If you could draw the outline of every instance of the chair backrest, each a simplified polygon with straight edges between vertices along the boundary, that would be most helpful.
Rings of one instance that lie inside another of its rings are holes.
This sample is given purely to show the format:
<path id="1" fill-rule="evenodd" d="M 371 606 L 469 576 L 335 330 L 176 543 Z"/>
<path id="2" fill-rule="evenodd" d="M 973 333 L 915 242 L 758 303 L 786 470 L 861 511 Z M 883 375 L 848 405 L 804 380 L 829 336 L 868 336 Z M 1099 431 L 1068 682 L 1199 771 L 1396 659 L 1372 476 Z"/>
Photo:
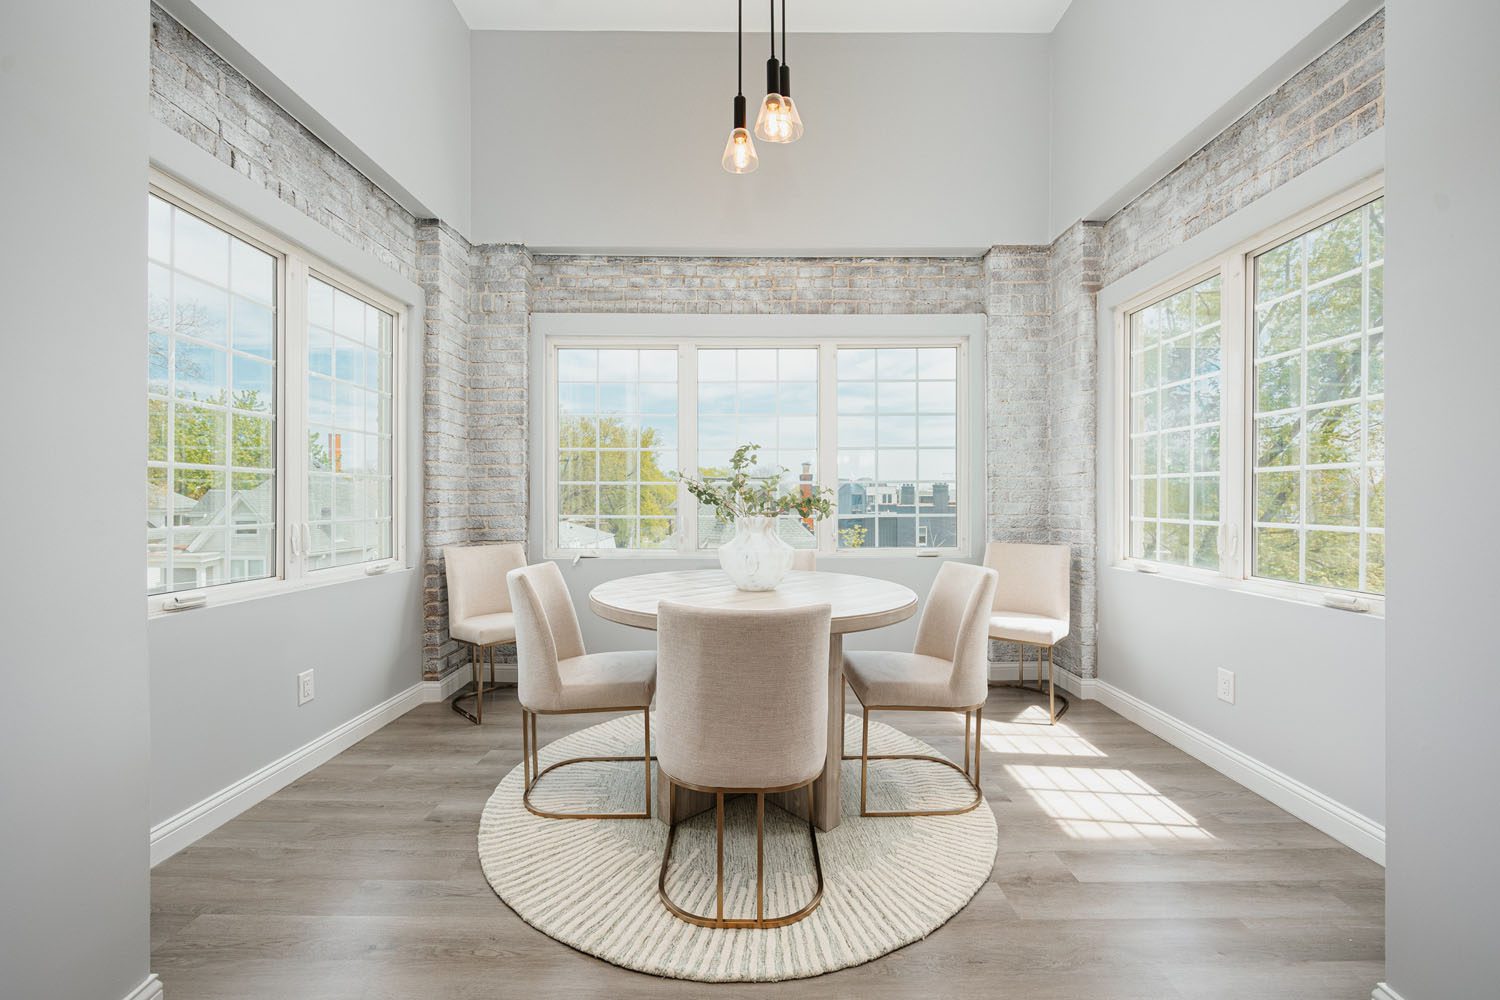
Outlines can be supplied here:
<path id="1" fill-rule="evenodd" d="M 662 772 L 683 783 L 712 788 L 776 788 L 803 783 L 822 771 L 828 748 L 828 663 L 831 607 L 820 605 L 774 611 L 708 609 L 663 602 L 658 607 L 658 662 L 656 744 Z"/>
<path id="2" fill-rule="evenodd" d="M 515 618 L 517 655 L 518 697 L 524 706 L 554 704 L 562 694 L 558 663 L 586 653 L 580 628 L 568 588 L 557 565 L 550 560 L 512 570 L 506 577 Z"/>
<path id="3" fill-rule="evenodd" d="M 914 653 L 953 661 L 950 688 L 963 705 L 979 704 L 987 700 L 988 664 L 987 650 L 989 618 L 997 577 L 994 569 L 957 562 L 946 562 L 940 568 L 928 595 L 918 626 Z"/>
<path id="4" fill-rule="evenodd" d="M 791 566 L 791 570 L 804 571 L 816 571 L 817 566 L 816 551 L 811 549 L 798 549 L 794 551 Z"/>
<path id="5" fill-rule="evenodd" d="M 443 549 L 448 596 L 449 621 L 459 621 L 477 616 L 512 611 L 512 605 L 505 578 L 511 570 L 526 564 L 524 548 L 515 543 L 465 546 L 448 546 Z"/>
<path id="6" fill-rule="evenodd" d="M 999 575 L 993 607 L 995 611 L 1040 615 L 1068 622 L 1070 618 L 1070 569 L 1071 551 L 1069 545 L 991 541 L 986 548 L 984 565 L 994 569 Z"/>

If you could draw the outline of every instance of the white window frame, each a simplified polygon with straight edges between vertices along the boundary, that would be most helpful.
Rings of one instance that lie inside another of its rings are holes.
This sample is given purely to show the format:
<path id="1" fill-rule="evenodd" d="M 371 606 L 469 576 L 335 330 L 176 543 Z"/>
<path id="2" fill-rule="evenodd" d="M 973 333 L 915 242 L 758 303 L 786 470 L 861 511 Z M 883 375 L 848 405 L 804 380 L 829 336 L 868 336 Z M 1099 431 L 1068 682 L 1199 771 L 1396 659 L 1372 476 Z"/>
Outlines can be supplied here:
<path id="1" fill-rule="evenodd" d="M 1254 377 L 1254 298 L 1250 288 L 1256 256 L 1384 196 L 1383 172 L 1346 189 L 1281 222 L 1239 242 L 1226 251 L 1120 303 L 1114 310 L 1113 377 L 1116 418 L 1113 464 L 1114 565 L 1172 578 L 1234 587 L 1248 592 L 1384 615 L 1386 596 L 1254 577 L 1248 551 L 1253 535 Z M 1218 571 L 1133 557 L 1130 553 L 1131 403 L 1130 316 L 1217 274 L 1221 275 L 1221 404 L 1220 567 Z"/>
<path id="2" fill-rule="evenodd" d="M 676 349 L 678 353 L 678 465 L 697 474 L 697 350 L 702 349 L 818 348 L 817 485 L 837 490 L 837 352 L 841 349 L 908 347 L 954 347 L 957 351 L 956 404 L 956 493 L 960 503 L 956 546 L 937 547 L 839 549 L 836 531 L 837 514 L 817 522 L 815 551 L 820 559 L 972 557 L 976 538 L 981 534 L 984 483 L 983 414 L 975 415 L 972 400 L 983 398 L 983 316 L 971 315 L 895 316 L 803 316 L 639 314 L 541 314 L 532 317 L 534 352 L 544 358 L 544 385 L 533 396 L 532 420 L 545 428 L 532 453 L 532 467 L 547 470 L 533 479 L 532 537 L 541 539 L 540 559 L 712 559 L 713 549 L 698 549 L 697 517 L 685 515 L 697 505 L 683 485 L 678 485 L 679 520 L 674 547 L 663 549 L 584 549 L 559 547 L 556 511 L 560 503 L 557 356 L 558 349 Z"/>
<path id="3" fill-rule="evenodd" d="M 147 617 L 175 614 L 187 608 L 218 605 L 356 580 L 407 566 L 406 475 L 408 422 L 405 410 L 406 364 L 406 307 L 402 302 L 358 279 L 167 174 L 151 170 L 148 192 L 263 250 L 276 259 L 275 370 L 277 407 L 275 417 L 276 532 L 271 554 L 272 574 L 268 578 L 147 596 Z M 309 530 L 306 463 L 308 342 L 306 302 L 308 274 L 364 300 L 393 316 L 391 361 L 392 453 L 392 557 L 319 570 L 307 570 L 305 557 Z"/>

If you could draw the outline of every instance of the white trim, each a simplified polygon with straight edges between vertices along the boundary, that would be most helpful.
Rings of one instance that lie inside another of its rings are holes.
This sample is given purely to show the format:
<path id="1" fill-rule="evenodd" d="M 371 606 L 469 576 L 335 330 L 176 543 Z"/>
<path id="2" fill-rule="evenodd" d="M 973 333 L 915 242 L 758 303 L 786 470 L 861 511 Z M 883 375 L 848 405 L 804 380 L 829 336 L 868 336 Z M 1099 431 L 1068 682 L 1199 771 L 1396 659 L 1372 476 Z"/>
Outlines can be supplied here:
<path id="1" fill-rule="evenodd" d="M 1080 677 L 1058 667 L 1054 666 L 1054 679 L 1056 687 L 1083 700 L 1095 700 L 1097 679 Z M 1019 663 L 1011 661 L 990 661 L 988 677 L 991 684 L 1002 684 L 1019 680 Z M 1027 659 L 1027 683 L 1034 683 L 1036 676 L 1035 660 Z"/>
<path id="2" fill-rule="evenodd" d="M 161 1000 L 165 996 L 163 985 L 156 973 L 150 973 L 143 982 L 123 998 L 123 1000 Z"/>
<path id="3" fill-rule="evenodd" d="M 1377 863 L 1385 865 L 1385 826 L 1203 731 L 1106 682 L 1096 679 L 1089 684 L 1091 697 L 1118 714 L 1197 759 L 1302 820 Z"/>
<path id="4" fill-rule="evenodd" d="M 431 680 L 422 682 L 423 694 L 423 701 L 427 703 L 438 703 L 447 701 L 472 680 L 472 674 L 469 666 L 461 666 L 438 680 Z M 494 667 L 494 680 L 497 685 L 511 685 L 517 682 L 517 664 L 503 664 L 497 663 Z M 488 691 L 489 673 L 486 667 L 485 677 Z"/>
<path id="5" fill-rule="evenodd" d="M 150 833 L 150 862 L 153 867 L 376 731 L 418 705 L 430 700 L 426 682 L 418 682 L 370 709 L 151 828 Z"/>
<path id="6" fill-rule="evenodd" d="M 1401 996 L 1385 982 L 1381 982 L 1376 984 L 1372 993 L 1371 1000 L 1404 1000 Z"/>

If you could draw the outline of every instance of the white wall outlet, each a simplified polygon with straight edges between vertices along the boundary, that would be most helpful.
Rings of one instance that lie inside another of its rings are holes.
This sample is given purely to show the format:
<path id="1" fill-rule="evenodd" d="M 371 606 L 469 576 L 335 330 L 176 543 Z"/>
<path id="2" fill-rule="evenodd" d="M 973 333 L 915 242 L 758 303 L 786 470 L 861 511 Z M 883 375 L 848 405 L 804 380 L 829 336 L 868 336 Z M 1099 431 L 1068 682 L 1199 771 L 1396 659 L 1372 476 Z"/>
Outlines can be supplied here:
<path id="1" fill-rule="evenodd" d="M 298 706 L 302 705 L 314 699 L 314 671 L 310 669 L 298 675 Z"/>
<path id="2" fill-rule="evenodd" d="M 1217 697 L 1221 700 L 1231 704 L 1235 703 L 1235 676 L 1233 672 L 1227 669 L 1219 668 L 1217 676 Z"/>

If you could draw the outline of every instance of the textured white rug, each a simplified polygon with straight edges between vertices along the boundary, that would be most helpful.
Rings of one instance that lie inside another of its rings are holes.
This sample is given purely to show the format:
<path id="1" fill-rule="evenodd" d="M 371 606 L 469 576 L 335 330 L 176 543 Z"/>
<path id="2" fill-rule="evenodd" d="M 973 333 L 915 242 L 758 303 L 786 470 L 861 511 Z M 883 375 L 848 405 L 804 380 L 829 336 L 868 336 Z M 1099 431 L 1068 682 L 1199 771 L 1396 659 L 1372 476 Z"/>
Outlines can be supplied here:
<path id="1" fill-rule="evenodd" d="M 844 762 L 841 825 L 818 838 L 825 879 L 824 901 L 809 918 L 787 927 L 767 930 L 717 930 L 693 926 L 670 915 L 658 899 L 657 882 L 667 826 L 656 819 L 627 821 L 549 820 L 534 816 L 521 805 L 522 770 L 519 765 L 503 779 L 484 809 L 477 841 L 482 868 L 495 891 L 523 920 L 562 943 L 622 967 L 664 977 L 713 982 L 770 981 L 810 977 L 869 961 L 933 932 L 965 906 L 982 886 L 993 865 L 997 841 L 995 818 L 987 803 L 964 815 L 942 817 L 861 819 L 858 814 L 859 764 Z M 638 809 L 642 791 L 641 765 L 635 764 L 576 764 L 544 777 L 532 798 L 540 808 L 564 811 Z M 766 913 L 779 916 L 803 905 L 815 887 L 806 824 L 769 805 L 766 810 Z M 871 766 L 870 806 L 880 809 L 959 806 L 972 794 L 957 772 L 928 763 L 886 761 Z M 713 810 L 680 824 L 668 886 L 674 899 L 697 912 L 712 912 L 714 903 Z M 754 916 L 755 860 L 754 798 L 745 796 L 726 804 L 726 916 Z M 639 753 L 642 733 L 639 715 L 600 724 L 554 742 L 541 751 L 541 766 L 566 757 Z M 871 753 L 936 753 L 931 747 L 888 726 L 871 722 Z M 859 719 L 847 716 L 846 747 L 858 747 Z"/>

